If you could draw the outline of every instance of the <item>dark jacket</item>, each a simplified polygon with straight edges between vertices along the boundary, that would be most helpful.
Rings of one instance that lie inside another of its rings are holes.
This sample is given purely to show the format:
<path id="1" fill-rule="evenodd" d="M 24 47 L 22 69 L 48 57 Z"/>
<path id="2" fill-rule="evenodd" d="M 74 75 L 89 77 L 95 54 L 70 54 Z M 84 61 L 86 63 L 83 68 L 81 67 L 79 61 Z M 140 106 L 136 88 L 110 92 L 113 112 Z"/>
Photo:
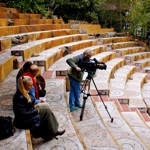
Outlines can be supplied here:
<path id="1" fill-rule="evenodd" d="M 30 94 L 31 100 L 31 102 L 28 102 L 27 100 L 18 89 L 14 96 L 13 101 L 13 110 L 15 115 L 14 122 L 13 121 L 14 126 L 20 129 L 33 129 L 37 128 L 40 124 L 40 120 L 41 120 L 37 110 L 34 106 L 35 100 Z"/>

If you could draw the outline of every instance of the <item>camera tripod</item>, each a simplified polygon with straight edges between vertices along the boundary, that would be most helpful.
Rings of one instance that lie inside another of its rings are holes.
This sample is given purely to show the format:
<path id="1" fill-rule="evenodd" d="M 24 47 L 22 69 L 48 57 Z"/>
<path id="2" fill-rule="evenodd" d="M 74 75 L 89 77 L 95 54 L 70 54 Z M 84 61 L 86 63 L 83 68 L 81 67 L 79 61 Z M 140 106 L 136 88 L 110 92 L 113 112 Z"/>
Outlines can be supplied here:
<path id="1" fill-rule="evenodd" d="M 83 103 L 81 112 L 80 117 L 80 121 L 84 120 L 83 119 L 84 112 L 86 101 L 88 98 L 90 96 L 99 96 L 108 114 L 111 120 L 112 123 L 113 121 L 113 119 L 110 114 L 107 108 L 107 107 L 104 102 L 101 96 L 101 93 L 99 92 L 94 80 L 92 76 L 90 75 L 88 75 L 83 83 L 82 87 L 81 88 L 81 93 L 83 93 Z M 93 94 L 91 95 L 90 92 L 90 87 L 91 79 L 93 83 L 97 92 L 97 94 Z M 88 87 L 87 93 L 86 91 L 86 87 Z"/>

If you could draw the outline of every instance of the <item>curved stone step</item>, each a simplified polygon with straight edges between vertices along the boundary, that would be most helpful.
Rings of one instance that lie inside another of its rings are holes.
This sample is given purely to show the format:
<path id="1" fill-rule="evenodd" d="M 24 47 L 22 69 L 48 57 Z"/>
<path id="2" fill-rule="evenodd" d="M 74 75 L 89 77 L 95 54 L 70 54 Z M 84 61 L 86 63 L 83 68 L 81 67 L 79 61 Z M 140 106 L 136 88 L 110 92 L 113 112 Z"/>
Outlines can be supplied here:
<path id="1" fill-rule="evenodd" d="M 120 114 L 117 108 L 114 103 L 115 102 L 105 102 L 105 104 L 107 107 L 108 112 L 110 113 L 112 118 L 113 118 L 113 122 L 111 122 L 111 120 L 108 115 L 107 111 L 106 111 L 104 106 L 103 106 L 102 102 L 96 102 L 96 106 L 99 112 L 99 115 L 102 117 L 105 124 L 116 140 L 120 145 L 121 145 L 122 149 L 128 149 L 132 148 L 135 149 L 139 149 L 148 150 L 146 146 L 142 143 L 138 136 L 132 131 L 128 125 L 124 120 Z"/>
<path id="2" fill-rule="evenodd" d="M 126 83 L 128 80 L 136 70 L 136 67 L 134 66 L 126 65 L 122 67 L 117 70 L 116 71 L 114 75 L 115 78 L 112 78 L 110 81 L 110 99 L 118 99 L 120 103 L 127 104 L 129 104 L 129 99 L 128 95 L 126 91 Z"/>
<path id="3" fill-rule="evenodd" d="M 103 44 L 113 43 L 120 42 L 125 42 L 130 41 L 131 38 L 129 37 L 110 37 L 108 38 L 101 38 L 101 39 L 103 42 Z"/>
<path id="4" fill-rule="evenodd" d="M 140 117 L 137 112 L 121 112 L 121 113 L 129 125 L 135 133 L 139 137 L 142 142 L 147 148 L 148 150 L 150 147 L 150 139 L 149 141 L 150 137 L 150 129 L 143 121 Z"/>
<path id="5" fill-rule="evenodd" d="M 141 59 L 148 58 L 150 57 L 150 52 L 137 52 L 139 53 L 127 54 L 129 55 L 124 55 L 124 57 L 127 61 L 128 62 L 133 62 Z"/>
<path id="6" fill-rule="evenodd" d="M 134 53 L 140 52 L 144 52 L 145 50 L 145 48 L 143 47 L 138 46 L 134 47 L 128 47 L 124 48 L 116 49 L 115 50 L 117 54 L 117 56 L 121 56 Z"/>
<path id="7" fill-rule="evenodd" d="M 126 42 L 122 42 L 112 43 L 111 47 L 112 47 L 113 50 L 127 47 L 132 47 L 137 45 L 136 42 L 132 41 L 128 41 Z"/>
<path id="8" fill-rule="evenodd" d="M 129 81 L 128 79 L 126 86 L 126 90 L 130 100 L 129 103 L 129 107 L 133 108 L 137 108 L 142 112 L 147 112 L 147 107 L 143 99 L 141 91 L 142 89 L 143 84 L 147 82 L 147 78 L 148 74 L 146 73 L 141 73 L 138 72 L 134 73 L 131 77 Z"/>
<path id="9" fill-rule="evenodd" d="M 146 59 L 141 59 L 134 62 L 135 66 L 137 66 L 138 69 L 141 69 L 150 65 L 150 58 L 144 58 Z"/>
<path id="10" fill-rule="evenodd" d="M 0 36 L 6 36 L 16 34 L 31 32 L 42 31 L 50 30 L 63 29 L 69 29 L 70 27 L 70 25 L 68 24 L 37 24 L 39 25 L 35 24 L 33 25 L 26 25 L 14 26 L 10 26 L 0 27 Z"/>

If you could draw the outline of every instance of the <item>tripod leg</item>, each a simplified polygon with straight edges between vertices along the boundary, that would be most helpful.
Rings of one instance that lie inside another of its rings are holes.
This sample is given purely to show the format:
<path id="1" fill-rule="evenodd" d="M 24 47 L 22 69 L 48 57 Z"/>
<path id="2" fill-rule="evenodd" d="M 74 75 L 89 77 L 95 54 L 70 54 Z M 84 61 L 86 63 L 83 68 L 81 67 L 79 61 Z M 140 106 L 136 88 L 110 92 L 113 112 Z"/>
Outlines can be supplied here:
<path id="1" fill-rule="evenodd" d="M 80 121 L 84 120 L 83 119 L 84 111 L 86 102 L 87 96 L 84 96 L 83 99 L 83 103 L 80 116 Z"/>
<path id="2" fill-rule="evenodd" d="M 83 97 L 83 103 L 81 112 L 80 117 L 80 121 L 84 120 L 83 119 L 84 112 L 86 101 L 88 97 L 90 94 L 89 95 L 90 85 L 90 80 L 86 79 L 84 82 L 82 89 Z M 88 93 L 86 93 L 85 89 L 86 91 L 86 86 L 88 86 Z"/>
<path id="3" fill-rule="evenodd" d="M 107 107 L 104 102 L 101 96 L 101 94 L 100 94 L 96 85 L 93 78 L 92 79 L 93 83 L 95 87 L 99 97 L 100 97 L 101 100 L 109 116 L 111 120 L 112 123 L 113 121 L 113 119 L 110 114 L 107 108 Z"/>

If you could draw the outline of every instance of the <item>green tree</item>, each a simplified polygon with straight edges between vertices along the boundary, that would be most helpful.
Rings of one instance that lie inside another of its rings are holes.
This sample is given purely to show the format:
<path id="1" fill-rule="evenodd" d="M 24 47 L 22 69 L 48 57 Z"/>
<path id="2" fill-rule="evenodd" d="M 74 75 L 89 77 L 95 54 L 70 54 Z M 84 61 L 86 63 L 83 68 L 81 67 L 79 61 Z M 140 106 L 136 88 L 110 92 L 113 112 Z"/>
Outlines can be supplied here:
<path id="1" fill-rule="evenodd" d="M 44 16 L 46 13 L 45 5 L 44 2 L 43 4 L 44 0 L 12 0 L 14 1 L 10 0 L 7 0 L 7 4 L 9 8 L 10 7 L 19 8 L 22 12 L 27 13 L 42 13 Z"/>
<path id="2" fill-rule="evenodd" d="M 130 27 L 130 31 L 133 35 L 138 36 L 140 36 L 142 38 L 146 36 L 146 33 L 149 27 L 150 23 L 150 0 L 135 0 L 133 1 L 131 0 L 130 15 L 129 14 Z"/>
<path id="3" fill-rule="evenodd" d="M 97 0 L 70 0 L 72 1 L 68 0 L 63 0 L 63 1 L 62 5 L 57 8 L 55 12 L 56 15 L 57 13 L 57 15 L 62 17 L 65 21 L 66 23 L 69 20 L 85 20 L 89 22 L 96 22 L 94 23 L 98 22 L 98 20 L 97 15 L 98 17 L 96 10 L 96 6 L 98 2 Z"/>

